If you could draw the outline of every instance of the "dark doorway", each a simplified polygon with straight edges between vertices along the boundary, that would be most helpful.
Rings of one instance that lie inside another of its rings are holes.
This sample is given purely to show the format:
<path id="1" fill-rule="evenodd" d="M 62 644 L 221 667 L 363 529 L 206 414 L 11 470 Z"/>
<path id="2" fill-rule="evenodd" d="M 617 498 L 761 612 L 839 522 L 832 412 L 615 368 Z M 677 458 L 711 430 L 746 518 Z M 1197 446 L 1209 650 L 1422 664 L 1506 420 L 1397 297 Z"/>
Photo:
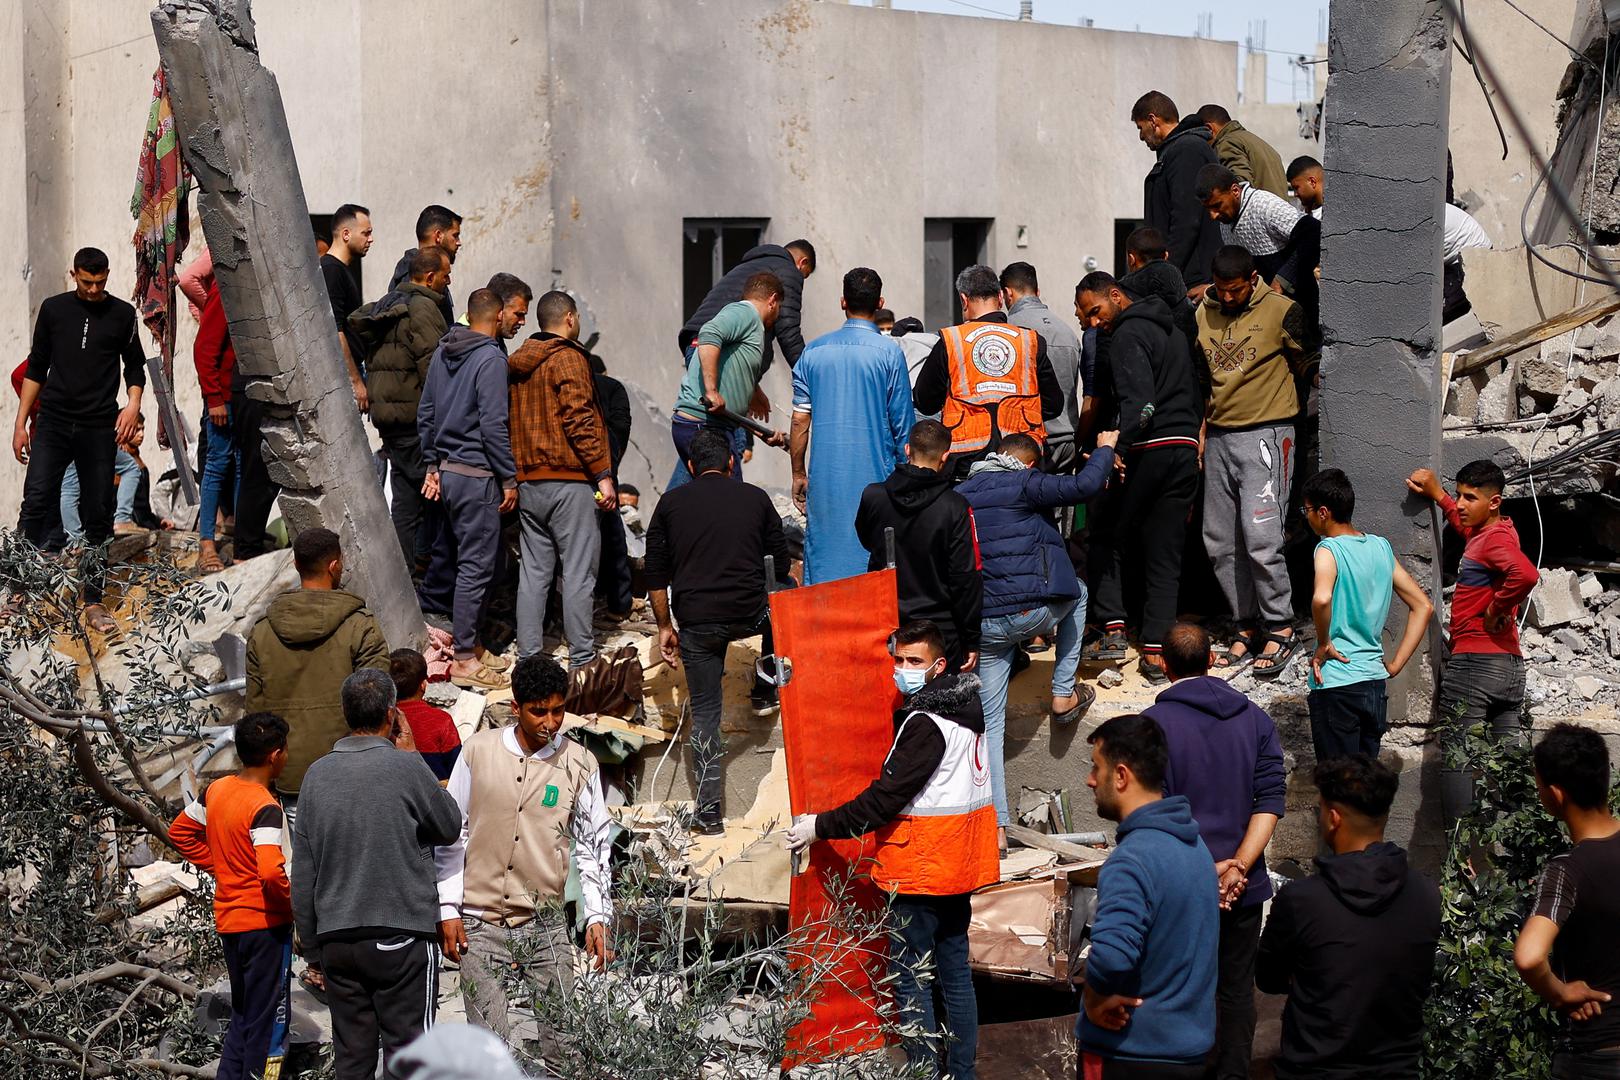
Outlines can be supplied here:
<path id="1" fill-rule="evenodd" d="M 962 269 L 985 261 L 988 256 L 989 237 L 993 219 L 949 219 L 925 218 L 924 283 L 924 323 L 930 331 L 961 322 L 961 305 L 955 287 L 955 277 Z"/>
<path id="2" fill-rule="evenodd" d="M 1112 274 L 1116 279 L 1125 275 L 1128 271 L 1126 258 L 1127 244 L 1130 234 L 1144 223 L 1141 219 L 1131 218 L 1127 219 L 1114 219 L 1114 256 Z"/>
<path id="3" fill-rule="evenodd" d="M 696 311 L 715 283 L 738 264 L 749 250 L 760 243 L 767 219 L 683 219 L 683 313 L 686 318 Z"/>

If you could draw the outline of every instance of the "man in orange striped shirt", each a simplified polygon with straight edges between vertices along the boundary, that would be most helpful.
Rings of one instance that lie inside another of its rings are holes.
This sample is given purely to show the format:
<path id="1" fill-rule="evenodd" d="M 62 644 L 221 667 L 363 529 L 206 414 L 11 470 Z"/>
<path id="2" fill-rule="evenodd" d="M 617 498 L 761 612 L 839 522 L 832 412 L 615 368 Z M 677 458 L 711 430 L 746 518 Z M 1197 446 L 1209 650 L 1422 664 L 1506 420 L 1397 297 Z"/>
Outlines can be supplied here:
<path id="1" fill-rule="evenodd" d="M 231 1014 L 216 1080 L 277 1077 L 286 1040 L 292 948 L 292 913 L 290 891 L 282 850 L 283 810 L 271 787 L 287 762 L 288 722 L 273 713 L 259 712 L 246 715 L 235 727 L 235 747 L 242 766 L 236 774 L 213 781 L 175 820 L 168 835 L 175 848 L 192 864 L 215 875 L 215 925 L 222 939 L 231 992 Z"/>

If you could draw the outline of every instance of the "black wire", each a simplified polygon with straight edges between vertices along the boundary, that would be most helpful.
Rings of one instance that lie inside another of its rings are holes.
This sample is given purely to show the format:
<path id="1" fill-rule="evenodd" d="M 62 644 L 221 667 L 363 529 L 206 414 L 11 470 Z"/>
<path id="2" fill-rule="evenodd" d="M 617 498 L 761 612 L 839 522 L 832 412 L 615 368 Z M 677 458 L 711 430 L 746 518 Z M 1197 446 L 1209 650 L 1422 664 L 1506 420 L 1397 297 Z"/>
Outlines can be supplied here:
<path id="1" fill-rule="evenodd" d="M 1502 147 L 1502 159 L 1507 160 L 1509 153 L 1508 142 L 1495 106 L 1483 77 L 1470 52 L 1457 37 L 1452 37 L 1453 46 L 1469 65 L 1474 74 L 1495 124 Z M 1463 19 L 1463 0 L 1457 0 L 1458 5 L 1459 21 Z"/>

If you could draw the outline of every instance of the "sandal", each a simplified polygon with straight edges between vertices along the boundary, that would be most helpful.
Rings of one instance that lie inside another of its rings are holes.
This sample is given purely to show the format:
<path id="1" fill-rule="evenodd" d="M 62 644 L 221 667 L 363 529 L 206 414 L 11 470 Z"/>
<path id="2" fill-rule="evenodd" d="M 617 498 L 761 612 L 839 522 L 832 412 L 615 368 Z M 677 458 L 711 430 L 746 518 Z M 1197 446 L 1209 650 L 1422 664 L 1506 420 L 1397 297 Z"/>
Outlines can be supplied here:
<path id="1" fill-rule="evenodd" d="M 1051 712 L 1050 717 L 1052 723 L 1058 725 L 1067 725 L 1079 719 L 1096 700 L 1096 692 L 1089 686 L 1077 683 L 1075 693 L 1079 700 L 1076 705 L 1062 712 Z"/>
<path id="2" fill-rule="evenodd" d="M 1082 661 L 1115 661 L 1124 660 L 1127 655 L 1128 642 L 1124 631 L 1106 631 L 1082 648 L 1081 657 Z"/>
<path id="3" fill-rule="evenodd" d="M 101 603 L 87 605 L 84 611 L 85 624 L 88 629 L 105 636 L 112 636 L 120 633 L 122 629 L 106 608 Z"/>
<path id="4" fill-rule="evenodd" d="M 1257 679 L 1268 680 L 1277 678 L 1287 666 L 1299 643 L 1301 636 L 1297 631 L 1289 636 L 1268 632 L 1263 635 L 1261 645 L 1262 651 L 1256 654 L 1251 665 L 1251 672 Z M 1263 652 L 1264 646 L 1275 642 L 1280 647 L 1276 652 L 1268 654 Z M 1258 667 L 1258 662 L 1264 660 L 1269 667 Z"/>
<path id="5" fill-rule="evenodd" d="M 211 546 L 200 549 L 198 568 L 202 574 L 214 574 L 223 571 L 225 567 L 223 562 L 218 553 L 217 549 Z"/>
<path id="6" fill-rule="evenodd" d="M 451 674 L 450 681 L 457 687 L 476 690 L 496 690 L 508 688 L 511 680 L 503 674 L 493 671 L 480 662 L 471 674 Z"/>
<path id="7" fill-rule="evenodd" d="M 1259 635 L 1257 631 L 1238 632 L 1225 654 L 1217 654 L 1213 666 L 1217 669 L 1236 669 L 1251 661 L 1259 650 L 1256 639 Z M 1240 654 L 1234 652 L 1240 645 L 1245 650 Z"/>
<path id="8" fill-rule="evenodd" d="M 491 672 L 504 673 L 510 669 L 512 662 L 505 657 L 490 650 L 486 650 L 476 658 L 482 665 Z"/>
<path id="9" fill-rule="evenodd" d="M 1138 662 L 1137 669 L 1150 685 L 1157 686 L 1166 684 L 1170 681 L 1163 665 L 1162 656 L 1158 664 L 1150 663 L 1145 655 Z"/>

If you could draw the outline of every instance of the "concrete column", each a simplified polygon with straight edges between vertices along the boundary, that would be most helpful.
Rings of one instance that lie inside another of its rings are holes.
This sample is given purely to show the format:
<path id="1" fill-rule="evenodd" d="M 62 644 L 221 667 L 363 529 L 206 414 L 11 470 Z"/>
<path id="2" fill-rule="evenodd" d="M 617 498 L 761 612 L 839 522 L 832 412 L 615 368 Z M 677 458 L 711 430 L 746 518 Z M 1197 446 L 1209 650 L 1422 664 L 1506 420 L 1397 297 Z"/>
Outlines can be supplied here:
<path id="1" fill-rule="evenodd" d="M 323 525 L 341 535 L 353 590 L 365 597 L 392 647 L 418 646 L 424 635 L 424 624 L 408 572 L 395 538 L 332 322 L 330 302 L 319 269 L 304 196 L 276 77 L 260 64 L 248 0 L 217 0 L 218 15 L 177 0 L 160 4 L 151 16 L 169 87 L 182 149 L 199 185 L 201 222 L 214 262 L 240 370 L 250 379 L 246 393 L 267 405 L 263 439 L 272 476 L 283 488 L 280 509 L 293 531 Z"/>

